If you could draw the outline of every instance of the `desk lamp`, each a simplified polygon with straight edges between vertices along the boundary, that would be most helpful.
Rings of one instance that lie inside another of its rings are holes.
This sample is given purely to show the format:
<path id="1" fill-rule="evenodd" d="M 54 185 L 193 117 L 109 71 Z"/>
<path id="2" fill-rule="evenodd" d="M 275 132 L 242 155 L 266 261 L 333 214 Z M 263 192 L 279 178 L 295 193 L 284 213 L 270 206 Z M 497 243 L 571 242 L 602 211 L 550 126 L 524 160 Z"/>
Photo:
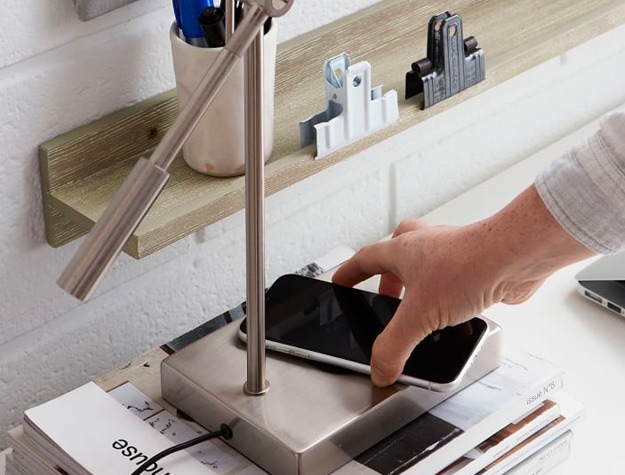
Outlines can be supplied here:
<path id="1" fill-rule="evenodd" d="M 149 159 L 139 160 L 58 281 L 62 288 L 81 300 L 89 299 L 129 238 L 161 192 L 169 177 L 167 169 L 240 58 L 246 53 L 246 271 L 248 326 L 247 351 L 236 342 L 237 321 L 200 339 L 165 359 L 161 367 L 161 385 L 164 398 L 198 422 L 210 429 L 225 423 L 231 427 L 234 436 L 227 442 L 273 475 L 323 475 L 333 471 L 361 452 L 450 396 L 454 392 L 438 393 L 419 388 L 400 385 L 382 389 L 373 387 L 368 377 L 362 375 L 333 373 L 281 355 L 265 357 L 264 291 L 264 160 L 262 124 L 262 27 L 267 17 L 280 17 L 289 10 L 294 0 L 245 0 L 247 5 L 243 20 L 229 38 L 225 46 Z M 463 387 L 496 367 L 501 359 L 501 330 L 491 322 L 490 335 L 465 381 Z M 271 391 L 265 377 L 266 360 L 271 364 Z M 247 365 L 247 380 L 243 385 L 234 377 L 244 371 Z"/>
<path id="2" fill-rule="evenodd" d="M 263 229 L 264 207 L 264 179 L 263 168 L 264 158 L 263 133 L 262 28 L 268 17 L 283 16 L 293 4 L 293 0 L 249 0 L 245 15 L 216 60 L 207 71 L 189 100 L 152 154 L 149 160 L 141 157 L 58 280 L 59 286 L 80 300 L 88 300 L 112 265 L 126 243 L 161 192 L 170 176 L 166 171 L 237 63 L 246 52 L 246 183 L 247 289 L 248 313 L 258 318 L 249 318 L 249 356 L 248 381 L 244 389 L 253 395 L 266 391 L 264 355 L 264 248 Z"/>

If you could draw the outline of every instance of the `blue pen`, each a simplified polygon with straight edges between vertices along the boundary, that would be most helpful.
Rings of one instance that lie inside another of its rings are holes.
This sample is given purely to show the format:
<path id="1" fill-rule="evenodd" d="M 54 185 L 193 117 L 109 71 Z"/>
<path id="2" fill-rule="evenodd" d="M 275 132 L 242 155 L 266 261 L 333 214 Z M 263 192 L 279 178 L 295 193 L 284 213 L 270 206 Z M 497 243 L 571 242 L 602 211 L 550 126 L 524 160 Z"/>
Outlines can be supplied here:
<path id="1" fill-rule="evenodd" d="M 205 39 L 203 31 L 198 20 L 201 13 L 204 9 L 210 6 L 213 6 L 213 0 L 179 0 L 180 15 L 181 21 L 181 28 L 185 38 L 186 42 L 194 46 L 207 47 L 207 43 Z"/>
<path id="2" fill-rule="evenodd" d="M 175 18 L 176 24 L 179 29 L 181 28 L 180 6 L 180 1 L 178 0 L 173 0 L 173 7 Z"/>

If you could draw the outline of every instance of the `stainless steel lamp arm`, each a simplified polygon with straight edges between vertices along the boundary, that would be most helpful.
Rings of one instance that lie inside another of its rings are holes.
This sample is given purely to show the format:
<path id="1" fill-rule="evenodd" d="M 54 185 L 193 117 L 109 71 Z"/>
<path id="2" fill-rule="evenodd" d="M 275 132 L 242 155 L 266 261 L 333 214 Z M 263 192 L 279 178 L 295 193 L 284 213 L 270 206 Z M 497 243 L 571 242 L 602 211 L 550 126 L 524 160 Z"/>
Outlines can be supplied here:
<path id="1" fill-rule="evenodd" d="M 169 175 L 166 171 L 171 163 L 236 64 L 241 58 L 262 27 L 268 16 L 281 16 L 292 6 L 293 0 L 247 0 L 248 6 L 245 17 L 212 66 L 206 73 L 188 102 L 154 151 L 149 160 L 141 159 L 126 180 L 58 280 L 59 286 L 81 300 L 88 300 L 158 196 L 167 182 Z"/>

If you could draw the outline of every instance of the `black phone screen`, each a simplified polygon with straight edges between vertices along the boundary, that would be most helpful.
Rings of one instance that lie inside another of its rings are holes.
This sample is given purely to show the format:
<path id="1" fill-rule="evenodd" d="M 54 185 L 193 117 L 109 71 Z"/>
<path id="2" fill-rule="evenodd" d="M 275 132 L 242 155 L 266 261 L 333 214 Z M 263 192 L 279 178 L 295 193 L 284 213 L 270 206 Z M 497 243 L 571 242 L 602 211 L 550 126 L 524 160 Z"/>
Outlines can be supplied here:
<path id="1" fill-rule="evenodd" d="M 399 299 L 297 275 L 283 275 L 266 292 L 265 316 L 266 322 L 266 339 L 287 345 L 363 364 L 369 366 L 373 341 L 391 319 L 400 303 Z M 417 345 L 404 367 L 403 374 L 436 383 L 447 383 L 455 380 L 464 368 L 487 329 L 487 323 L 478 317 L 464 323 L 434 332 Z M 245 334 L 245 320 L 240 328 Z"/>

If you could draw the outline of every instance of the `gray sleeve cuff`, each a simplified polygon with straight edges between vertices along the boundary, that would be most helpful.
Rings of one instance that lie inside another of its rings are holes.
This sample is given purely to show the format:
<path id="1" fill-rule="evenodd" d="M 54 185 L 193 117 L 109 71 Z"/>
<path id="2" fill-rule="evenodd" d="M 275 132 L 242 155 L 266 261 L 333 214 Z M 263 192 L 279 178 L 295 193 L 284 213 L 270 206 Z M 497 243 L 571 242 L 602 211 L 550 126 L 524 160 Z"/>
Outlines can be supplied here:
<path id="1" fill-rule="evenodd" d="M 597 253 L 606 254 L 616 253 L 625 249 L 625 113 L 614 113 L 605 117 L 601 122 L 599 130 L 582 145 L 571 150 L 548 166 L 536 179 L 535 183 L 539 194 L 547 207 L 563 228 L 584 245 Z"/>

